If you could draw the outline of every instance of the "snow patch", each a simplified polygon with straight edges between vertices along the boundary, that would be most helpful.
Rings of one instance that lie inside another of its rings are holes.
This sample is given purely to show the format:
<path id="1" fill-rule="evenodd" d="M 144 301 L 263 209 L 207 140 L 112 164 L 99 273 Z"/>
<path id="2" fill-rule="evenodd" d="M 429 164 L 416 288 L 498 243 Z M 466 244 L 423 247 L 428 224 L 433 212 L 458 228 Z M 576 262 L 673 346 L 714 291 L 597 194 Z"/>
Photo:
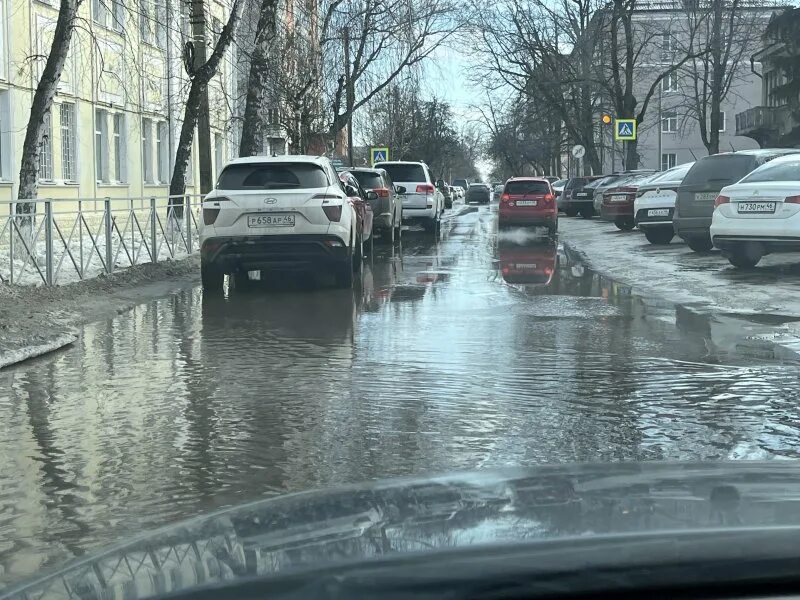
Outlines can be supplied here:
<path id="1" fill-rule="evenodd" d="M 72 344 L 78 340 L 79 336 L 74 333 L 64 333 L 53 338 L 45 342 L 20 348 L 15 350 L 10 350 L 0 353 L 0 369 L 33 358 L 52 352 Z"/>

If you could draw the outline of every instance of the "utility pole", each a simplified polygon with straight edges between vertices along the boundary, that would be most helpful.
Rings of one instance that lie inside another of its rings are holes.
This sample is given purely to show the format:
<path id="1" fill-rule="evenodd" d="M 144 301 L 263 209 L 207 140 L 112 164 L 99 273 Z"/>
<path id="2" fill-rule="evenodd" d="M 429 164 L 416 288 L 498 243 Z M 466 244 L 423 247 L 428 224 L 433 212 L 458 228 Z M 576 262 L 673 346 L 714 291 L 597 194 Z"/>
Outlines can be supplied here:
<path id="1" fill-rule="evenodd" d="M 659 87 L 658 112 L 658 155 L 657 170 L 662 171 L 663 135 L 663 124 L 662 101 L 662 88 L 660 84 Z M 667 165 L 668 169 L 669 165 Z"/>
<path id="2" fill-rule="evenodd" d="M 346 102 L 346 108 L 348 112 L 347 136 L 348 152 L 348 161 L 350 166 L 353 167 L 353 119 L 354 93 L 350 71 L 350 36 L 349 27 L 345 27 L 343 33 L 345 72 Z"/>
<path id="3" fill-rule="evenodd" d="M 210 114 L 208 92 L 207 85 L 202 94 L 198 116 L 197 129 L 199 171 L 201 193 L 206 194 L 213 189 L 213 180 L 211 147 Z M 204 0 L 185 0 L 191 2 L 191 22 L 195 56 L 194 64 L 195 70 L 206 63 L 207 57 L 206 35 L 207 33 Z"/>

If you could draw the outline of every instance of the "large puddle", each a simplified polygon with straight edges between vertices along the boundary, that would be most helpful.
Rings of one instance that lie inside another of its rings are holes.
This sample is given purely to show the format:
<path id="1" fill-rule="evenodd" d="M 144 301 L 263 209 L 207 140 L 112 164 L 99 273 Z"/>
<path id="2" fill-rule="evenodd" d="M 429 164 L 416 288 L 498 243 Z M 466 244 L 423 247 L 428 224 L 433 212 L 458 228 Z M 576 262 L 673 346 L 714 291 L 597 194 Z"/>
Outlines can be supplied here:
<path id="1" fill-rule="evenodd" d="M 768 345 L 752 341 L 750 334 L 770 325 L 744 315 L 716 316 L 634 295 L 629 288 L 591 272 L 566 248 L 513 231 L 497 236 L 492 212 L 484 208 L 453 220 L 437 243 L 407 231 L 401 252 L 377 245 L 354 292 L 280 283 L 207 299 L 197 288 L 141 306 L 117 318 L 87 326 L 73 349 L 0 372 L 0 580 L 6 583 L 103 544 L 204 511 L 288 491 L 398 475 L 553 462 L 798 457 L 800 410 L 799 368 L 776 361 Z"/>

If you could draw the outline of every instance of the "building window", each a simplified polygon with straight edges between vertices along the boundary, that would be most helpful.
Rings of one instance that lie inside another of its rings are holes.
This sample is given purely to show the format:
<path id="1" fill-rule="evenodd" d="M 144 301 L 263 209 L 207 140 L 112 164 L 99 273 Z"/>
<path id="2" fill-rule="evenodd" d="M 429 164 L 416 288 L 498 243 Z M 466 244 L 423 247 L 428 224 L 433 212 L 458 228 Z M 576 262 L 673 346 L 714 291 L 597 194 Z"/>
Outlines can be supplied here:
<path id="1" fill-rule="evenodd" d="M 720 114 L 720 121 L 719 132 L 725 132 L 726 130 L 726 115 L 725 111 L 721 111 Z"/>
<path id="2" fill-rule="evenodd" d="M 116 113 L 113 117 L 113 135 L 114 157 L 114 180 L 117 182 L 124 182 L 126 179 L 125 167 L 126 163 L 125 158 L 125 138 L 126 140 L 124 125 L 125 127 L 124 114 L 120 113 Z"/>
<path id="3" fill-rule="evenodd" d="M 76 151 L 77 147 L 76 142 L 75 104 L 71 103 L 62 103 L 60 106 L 60 115 L 62 174 L 63 181 L 76 181 Z"/>
<path id="4" fill-rule="evenodd" d="M 661 34 L 661 58 L 662 62 L 672 62 L 675 54 L 676 46 L 676 40 L 674 35 L 670 31 L 666 31 Z"/>
<path id="5" fill-rule="evenodd" d="M 122 31 L 124 28 L 124 8 L 122 0 L 112 0 L 112 4 L 111 17 L 112 21 L 111 25 L 114 30 L 118 31 Z"/>
<path id="6" fill-rule="evenodd" d="M 189 3 L 182 1 L 179 6 L 179 23 L 182 39 L 191 38 L 190 25 L 191 20 L 190 17 L 190 10 Z"/>
<path id="7" fill-rule="evenodd" d="M 214 155 L 215 175 L 215 179 L 218 178 L 224 164 L 224 144 L 223 135 L 216 133 L 214 136 Z"/>
<path id="8" fill-rule="evenodd" d="M 212 30 L 211 35 L 212 33 L 213 46 L 215 47 L 218 41 L 223 27 L 221 22 L 217 17 L 212 17 Z"/>
<path id="9" fill-rule="evenodd" d="M 40 144 L 39 165 L 39 179 L 46 181 L 53 181 L 52 142 L 52 128 L 50 111 L 45 114 L 43 121 L 43 132 Z"/>
<path id="10" fill-rule="evenodd" d="M 92 0 L 92 17 L 95 22 L 107 28 L 109 24 L 109 11 L 107 5 L 105 4 L 105 0 Z"/>
<path id="11" fill-rule="evenodd" d="M 267 125 L 271 127 L 279 127 L 279 110 L 276 108 L 272 108 L 267 110 Z"/>
<path id="12" fill-rule="evenodd" d="M 677 162 L 677 157 L 676 153 L 663 153 L 661 156 L 661 170 L 664 171 L 672 168 L 676 166 Z"/>
<path id="13" fill-rule="evenodd" d="M 678 130 L 678 122 L 677 113 L 674 111 L 664 111 L 662 114 L 662 124 L 661 131 L 664 133 L 676 133 Z"/>
<path id="14" fill-rule="evenodd" d="M 166 48 L 166 23 L 167 19 L 166 12 L 166 8 L 164 0 L 155 0 L 155 18 L 154 22 L 155 38 L 155 45 L 162 49 Z"/>
<path id="15" fill-rule="evenodd" d="M 150 0 L 143 0 L 140 4 L 139 8 L 140 12 L 140 36 L 142 41 L 146 43 L 152 43 L 151 19 L 150 16 Z"/>
<path id="16" fill-rule="evenodd" d="M 168 176 L 168 168 L 167 151 L 166 149 L 168 137 L 167 124 L 164 122 L 160 122 L 156 124 L 156 157 L 158 172 L 158 181 L 161 183 L 166 183 Z"/>
<path id="17" fill-rule="evenodd" d="M 673 92 L 678 90 L 677 74 L 675 72 L 671 72 L 662 79 L 661 84 L 661 88 L 662 92 Z"/>
<path id="18" fill-rule="evenodd" d="M 154 183 L 152 152 L 152 120 L 143 117 L 142 122 L 142 171 L 145 184 L 146 183 Z"/>
<path id="19" fill-rule="evenodd" d="M 95 110 L 95 168 L 96 180 L 99 182 L 109 182 L 108 171 L 108 146 L 107 111 L 99 109 Z"/>

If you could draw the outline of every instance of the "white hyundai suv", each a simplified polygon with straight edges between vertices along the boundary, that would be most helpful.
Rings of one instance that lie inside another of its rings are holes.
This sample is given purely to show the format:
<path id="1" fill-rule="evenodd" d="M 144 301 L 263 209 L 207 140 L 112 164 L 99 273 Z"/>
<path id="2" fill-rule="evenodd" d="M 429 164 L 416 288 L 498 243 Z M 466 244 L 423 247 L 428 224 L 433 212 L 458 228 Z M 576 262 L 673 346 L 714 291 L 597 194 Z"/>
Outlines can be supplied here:
<path id="1" fill-rule="evenodd" d="M 354 272 L 360 264 L 361 247 L 356 210 L 347 197 L 337 174 L 327 158 L 310 156 L 289 156 L 267 157 L 256 156 L 235 159 L 226 165 L 220 174 L 215 189 L 204 198 L 199 229 L 201 249 L 201 274 L 203 287 L 207 290 L 221 290 L 225 273 L 246 277 L 249 270 L 293 270 L 332 271 L 339 287 L 352 287 Z"/>
<path id="2" fill-rule="evenodd" d="M 375 162 L 373 168 L 386 170 L 395 185 L 405 187 L 406 193 L 401 195 L 404 221 L 420 221 L 427 231 L 435 232 L 441 216 L 445 209 L 445 202 L 444 195 L 435 185 L 428 166 L 422 162 L 400 161 Z"/>

